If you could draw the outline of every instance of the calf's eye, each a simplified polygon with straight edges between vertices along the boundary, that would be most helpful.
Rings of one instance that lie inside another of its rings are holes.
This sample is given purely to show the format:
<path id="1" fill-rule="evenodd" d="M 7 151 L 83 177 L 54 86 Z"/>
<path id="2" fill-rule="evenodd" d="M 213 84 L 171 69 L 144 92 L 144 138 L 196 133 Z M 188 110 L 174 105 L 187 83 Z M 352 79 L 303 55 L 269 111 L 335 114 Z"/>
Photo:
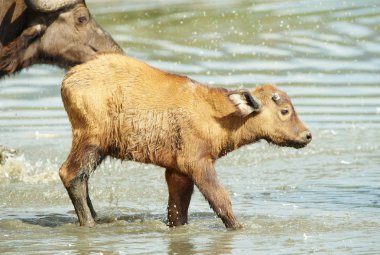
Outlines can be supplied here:
<path id="1" fill-rule="evenodd" d="M 78 17 L 78 23 L 81 24 L 85 24 L 87 21 L 87 17 L 85 16 L 82 16 Z"/>
<path id="2" fill-rule="evenodd" d="M 281 112 L 282 115 L 287 115 L 289 112 L 289 110 L 287 109 L 282 109 Z"/>

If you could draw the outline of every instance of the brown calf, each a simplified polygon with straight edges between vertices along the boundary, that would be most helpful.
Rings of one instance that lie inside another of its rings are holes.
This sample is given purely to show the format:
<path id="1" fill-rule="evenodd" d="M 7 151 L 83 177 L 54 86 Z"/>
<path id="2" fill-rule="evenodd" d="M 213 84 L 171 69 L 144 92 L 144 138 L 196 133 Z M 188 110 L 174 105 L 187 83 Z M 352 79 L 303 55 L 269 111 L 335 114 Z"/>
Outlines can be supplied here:
<path id="1" fill-rule="evenodd" d="M 251 90 L 236 90 L 232 91 L 222 88 L 211 88 L 185 77 L 164 72 L 132 58 L 114 54 L 100 56 L 91 61 L 73 68 L 66 76 L 62 84 L 61 92 L 64 105 L 72 125 L 73 138 L 71 152 L 60 170 L 60 177 L 69 194 L 79 219 L 80 225 L 95 226 L 95 213 L 88 194 L 88 181 L 90 174 L 106 156 L 122 159 L 155 164 L 166 169 L 165 175 L 169 191 L 168 212 L 168 226 L 179 226 L 187 223 L 188 209 L 194 185 L 195 184 L 218 216 L 222 219 L 226 227 L 235 229 L 241 227 L 233 213 L 229 196 L 219 182 L 213 165 L 217 159 L 242 146 L 263 139 L 274 144 L 299 148 L 306 146 L 311 140 L 311 134 L 299 119 L 287 94 L 272 85 L 261 86 Z"/>

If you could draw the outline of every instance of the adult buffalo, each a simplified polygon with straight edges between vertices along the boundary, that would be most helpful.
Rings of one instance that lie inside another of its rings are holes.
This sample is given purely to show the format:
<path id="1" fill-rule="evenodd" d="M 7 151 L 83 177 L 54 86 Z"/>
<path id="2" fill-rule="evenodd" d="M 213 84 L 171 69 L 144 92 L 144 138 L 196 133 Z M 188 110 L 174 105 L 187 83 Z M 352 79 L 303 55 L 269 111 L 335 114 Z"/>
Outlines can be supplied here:
<path id="1" fill-rule="evenodd" d="M 92 17 L 87 8 L 84 0 L 0 0 L 0 78 L 5 75 L 12 74 L 24 68 L 34 64 L 49 64 L 56 65 L 63 68 L 68 68 L 87 61 L 91 59 L 98 53 L 106 52 L 123 53 L 122 49 L 118 46 L 109 34 L 102 29 Z"/>

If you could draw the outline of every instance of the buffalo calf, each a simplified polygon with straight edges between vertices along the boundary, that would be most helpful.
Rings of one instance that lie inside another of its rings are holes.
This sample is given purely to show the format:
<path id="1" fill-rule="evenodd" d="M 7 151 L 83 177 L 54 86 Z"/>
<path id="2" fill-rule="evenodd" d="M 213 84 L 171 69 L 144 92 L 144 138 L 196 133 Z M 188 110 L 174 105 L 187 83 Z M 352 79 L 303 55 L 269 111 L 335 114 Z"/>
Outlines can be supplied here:
<path id="1" fill-rule="evenodd" d="M 306 146 L 311 140 L 311 134 L 300 120 L 287 94 L 272 85 L 261 86 L 251 90 L 231 90 L 208 87 L 186 77 L 164 72 L 132 58 L 115 54 L 107 54 L 96 57 L 96 59 L 70 69 L 63 82 L 61 89 L 62 99 L 72 126 L 72 147 L 68 157 L 60 169 L 60 177 L 69 194 L 79 219 L 80 225 L 95 226 L 95 213 L 88 192 L 88 180 L 90 175 L 107 155 L 119 159 L 153 164 L 166 168 L 165 177 L 167 182 L 169 195 L 168 204 L 168 226 L 176 226 L 186 224 L 188 220 L 188 209 L 193 190 L 195 184 L 227 228 L 237 229 L 241 227 L 233 213 L 230 198 L 218 180 L 214 165 L 217 159 L 242 146 L 263 139 L 277 145 L 298 148 Z"/>

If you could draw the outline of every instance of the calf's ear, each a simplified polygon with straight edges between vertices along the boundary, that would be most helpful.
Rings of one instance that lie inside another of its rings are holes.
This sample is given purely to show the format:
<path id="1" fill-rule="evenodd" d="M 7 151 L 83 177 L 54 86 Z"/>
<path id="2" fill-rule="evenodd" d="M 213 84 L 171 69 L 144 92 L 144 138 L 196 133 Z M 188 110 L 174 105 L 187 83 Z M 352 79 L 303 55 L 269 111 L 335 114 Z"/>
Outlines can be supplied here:
<path id="1" fill-rule="evenodd" d="M 254 112 L 260 112 L 261 108 L 261 102 L 256 98 L 247 90 L 236 90 L 238 91 L 233 91 L 228 94 L 228 97 L 230 101 L 234 104 L 237 109 L 237 113 L 243 117 L 245 117 Z"/>

